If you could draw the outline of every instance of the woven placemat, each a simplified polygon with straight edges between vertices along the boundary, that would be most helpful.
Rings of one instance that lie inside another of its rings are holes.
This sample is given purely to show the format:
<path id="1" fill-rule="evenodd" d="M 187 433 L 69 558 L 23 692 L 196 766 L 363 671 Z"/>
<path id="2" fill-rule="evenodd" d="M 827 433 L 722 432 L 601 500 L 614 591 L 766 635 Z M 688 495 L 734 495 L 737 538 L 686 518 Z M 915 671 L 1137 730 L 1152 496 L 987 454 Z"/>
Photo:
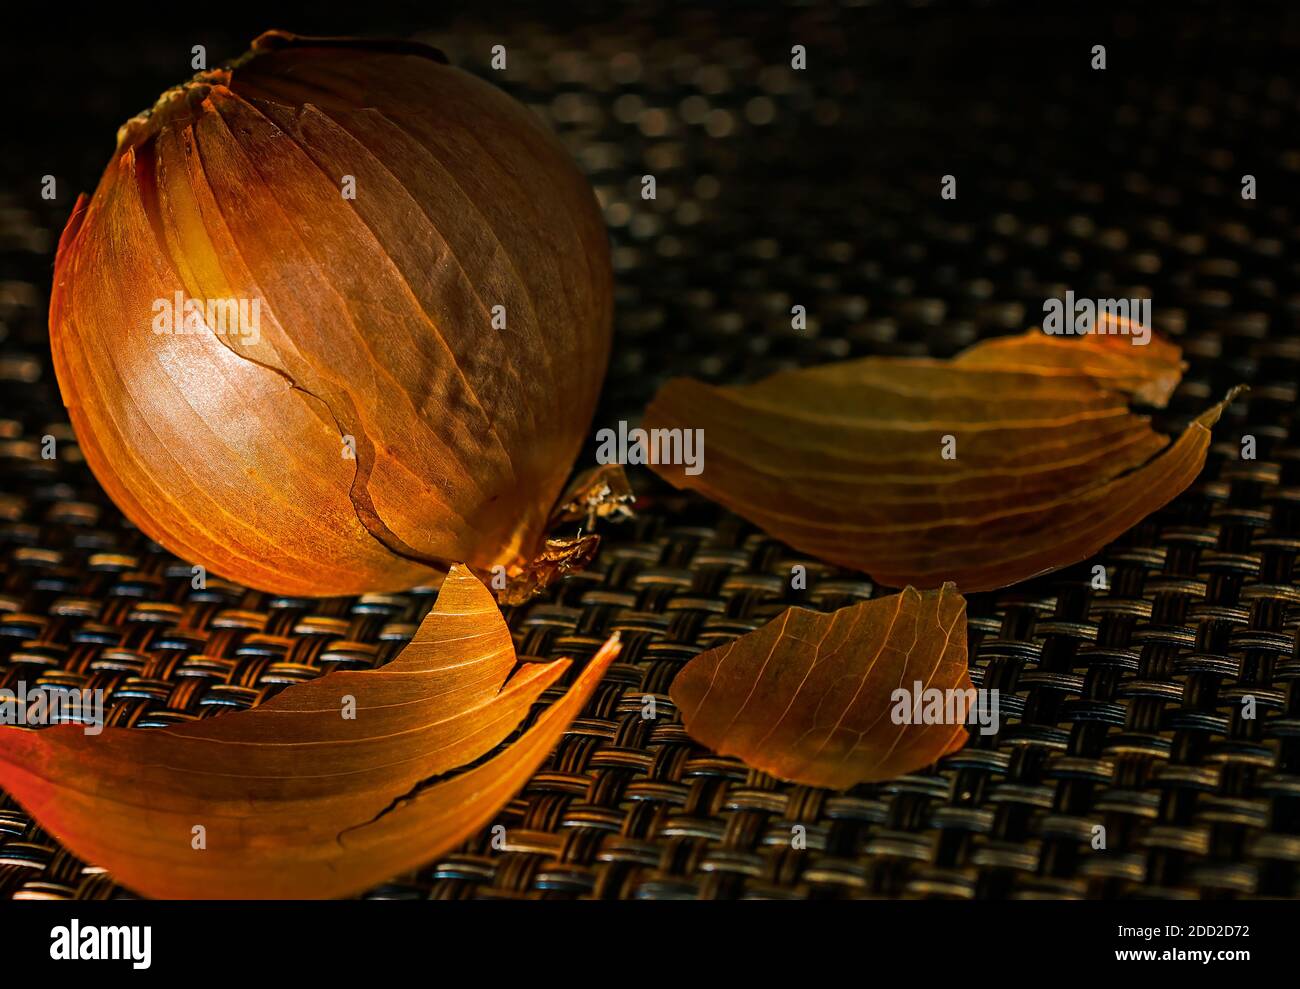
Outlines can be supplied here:
<path id="1" fill-rule="evenodd" d="M 677 373 L 723 382 L 860 354 L 951 354 L 977 339 L 1034 325 L 1049 295 L 1152 296 L 1156 325 L 1182 345 L 1192 366 L 1159 425 L 1172 431 L 1239 381 L 1253 386 L 1220 426 L 1203 476 L 1188 492 L 1093 559 L 1063 572 L 969 600 L 972 679 L 1001 692 L 1002 727 L 922 773 L 841 793 L 782 783 L 690 742 L 667 695 L 674 674 L 697 653 L 754 629 L 792 603 L 827 610 L 886 592 L 865 579 L 806 559 L 719 508 L 637 471 L 638 519 L 609 527 L 594 565 L 508 617 L 524 658 L 587 657 L 615 629 L 626 643 L 621 657 L 546 765 L 500 815 L 506 848 L 494 848 L 490 828 L 457 852 L 371 892 L 383 898 L 1291 897 L 1300 893 L 1300 658 L 1297 648 L 1300 450 L 1291 439 L 1299 366 L 1300 96 L 1293 75 L 1298 25 L 1285 9 L 1261 7 L 1244 26 L 1195 4 L 1140 25 L 1120 17 L 1083 25 L 1047 14 L 1030 30 L 1016 5 L 926 10 L 791 7 L 761 15 L 743 7 L 701 14 L 642 4 L 618 13 L 567 12 L 554 21 L 442 25 L 424 38 L 535 107 L 560 133 L 596 187 L 612 234 L 618 293 L 615 354 L 596 426 L 636 418 L 660 382 Z M 44 334 L 52 249 L 76 189 L 44 203 L 39 178 L 57 144 L 76 179 L 102 165 L 116 124 L 138 108 L 113 99 L 161 59 L 156 37 L 70 113 L 100 126 L 90 137 L 73 129 L 8 157 L 0 203 L 0 682 L 104 689 L 112 724 L 151 728 L 253 706 L 288 684 L 334 669 L 378 666 L 393 656 L 431 605 L 433 591 L 322 600 L 276 598 L 216 579 L 195 591 L 190 569 L 126 524 L 82 462 L 59 401 Z M 0 800 L 0 897 L 65 899 L 126 896 L 103 871 L 70 855 L 11 800 Z M 492 45 L 507 45 L 508 70 L 488 67 Z M 808 566 L 807 591 L 789 588 L 793 564 Z M 941 176 L 956 176 L 957 200 L 939 198 Z M 1242 175 L 1256 175 L 1258 200 L 1242 200 Z M 1092 45 L 1107 45 L 1107 69 L 1091 69 Z M 791 306 L 806 306 L 807 329 L 791 328 Z M 790 68 L 794 44 L 806 46 L 807 69 Z M 58 459 L 41 459 L 42 437 L 56 437 Z M 1107 567 L 1108 590 L 1092 588 L 1095 563 Z M 643 175 L 656 176 L 657 198 L 641 199 Z M 1256 459 L 1241 458 L 1244 435 L 1254 436 Z M 212 57 L 237 54 L 251 30 Z"/>

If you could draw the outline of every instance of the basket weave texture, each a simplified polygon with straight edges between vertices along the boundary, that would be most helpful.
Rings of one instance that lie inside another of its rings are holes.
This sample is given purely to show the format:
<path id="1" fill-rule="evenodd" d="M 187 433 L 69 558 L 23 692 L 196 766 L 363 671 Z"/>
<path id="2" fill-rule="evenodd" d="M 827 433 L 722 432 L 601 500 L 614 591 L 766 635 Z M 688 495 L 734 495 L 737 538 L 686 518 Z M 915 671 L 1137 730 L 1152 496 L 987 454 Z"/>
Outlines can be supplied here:
<path id="1" fill-rule="evenodd" d="M 1300 583 L 1300 449 L 1292 433 L 1300 365 L 1300 147 L 1294 15 L 1266 10 L 1240 47 L 1207 7 L 1141 30 L 1181 47 L 1157 62 L 1136 58 L 1118 23 L 1100 22 L 1093 34 L 1046 14 L 1032 40 L 1008 11 L 896 13 L 842 9 L 676 14 L 652 4 L 579 24 L 450 25 L 427 36 L 457 63 L 496 81 L 547 116 L 593 181 L 611 229 L 618 286 L 615 354 L 596 426 L 633 420 L 664 379 L 680 373 L 718 382 L 752 380 L 777 369 L 867 354 L 950 355 L 975 340 L 1037 323 L 1048 295 L 1152 296 L 1156 323 L 1183 347 L 1191 368 L 1159 424 L 1172 431 L 1239 381 L 1253 386 L 1219 427 L 1203 477 L 1185 494 L 1087 563 L 969 601 L 974 683 L 1001 691 L 1002 729 L 913 776 L 838 793 L 780 782 L 690 742 L 667 695 L 674 674 L 695 655 L 757 627 L 791 604 L 828 610 L 891 591 L 793 552 L 727 512 L 638 472 L 639 518 L 607 528 L 594 565 L 508 617 L 524 658 L 588 657 L 615 630 L 626 644 L 622 656 L 547 764 L 501 814 L 507 847 L 493 848 L 491 833 L 368 894 L 385 898 L 1292 897 L 1300 893 Z M 126 525 L 78 457 L 52 376 L 44 325 L 52 247 L 71 202 L 0 192 L 0 680 L 107 690 L 111 724 L 150 728 L 256 705 L 289 682 L 390 660 L 430 607 L 433 591 L 321 600 L 275 598 L 217 579 L 195 591 L 189 568 Z M 100 898 L 125 895 L 95 863 L 80 862 L 0 794 L 0 898 Z M 96 150 L 133 107 L 104 107 Z M 1091 44 L 1114 38 L 1105 72 L 1089 68 Z M 27 179 L 41 166 L 18 151 L 4 166 Z M 491 45 L 507 45 L 508 70 L 489 68 Z M 790 589 L 792 565 L 808 566 L 808 590 Z M 1242 201 L 1241 175 L 1257 176 L 1258 200 Z M 791 69 L 791 45 L 807 47 L 808 69 Z M 939 198 L 942 175 L 957 177 L 957 199 Z M 59 440 L 58 460 L 40 458 L 44 435 Z M 807 307 L 807 329 L 791 328 L 793 305 Z M 1107 568 L 1108 589 L 1092 588 L 1093 565 Z M 641 198 L 644 174 L 657 177 L 656 199 Z M 1256 459 L 1240 457 L 1244 435 L 1254 437 Z"/>

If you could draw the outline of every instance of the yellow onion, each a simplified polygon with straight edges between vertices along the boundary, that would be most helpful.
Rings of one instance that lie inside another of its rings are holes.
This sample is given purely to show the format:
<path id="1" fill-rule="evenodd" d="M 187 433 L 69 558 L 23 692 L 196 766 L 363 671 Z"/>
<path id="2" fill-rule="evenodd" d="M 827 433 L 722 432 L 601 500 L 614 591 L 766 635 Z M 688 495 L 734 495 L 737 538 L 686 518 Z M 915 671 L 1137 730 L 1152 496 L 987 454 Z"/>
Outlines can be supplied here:
<path id="1" fill-rule="evenodd" d="M 422 582 L 449 560 L 517 574 L 540 552 L 547 518 L 589 428 L 609 353 L 612 287 L 607 237 L 591 188 L 560 145 L 527 108 L 485 82 L 447 65 L 438 51 L 414 43 L 302 38 L 271 31 L 231 66 L 199 74 L 120 129 L 117 150 L 92 198 L 80 199 L 59 243 L 50 316 L 52 347 L 61 392 L 86 459 L 113 500 L 142 531 L 171 551 L 224 576 L 276 593 L 324 595 L 400 589 Z"/>

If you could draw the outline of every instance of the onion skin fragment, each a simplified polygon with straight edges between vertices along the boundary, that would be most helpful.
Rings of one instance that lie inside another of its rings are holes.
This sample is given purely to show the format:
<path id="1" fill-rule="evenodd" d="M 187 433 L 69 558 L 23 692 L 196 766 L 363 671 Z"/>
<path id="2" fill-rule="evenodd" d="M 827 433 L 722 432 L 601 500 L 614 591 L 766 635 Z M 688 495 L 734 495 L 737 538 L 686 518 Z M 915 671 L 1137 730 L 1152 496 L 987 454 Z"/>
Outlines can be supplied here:
<path id="1" fill-rule="evenodd" d="M 963 593 L 994 590 L 1085 560 L 1187 489 L 1201 472 L 1210 448 L 1212 428 L 1239 390 L 1202 413 L 1172 442 L 1129 408 L 1130 396 L 1162 405 L 1182 374 L 1180 353 L 1172 344 L 1120 348 L 1102 336 L 1068 340 L 1035 331 L 980 343 L 951 359 L 869 357 L 774 374 L 756 383 L 721 387 L 682 377 L 665 383 L 645 411 L 646 431 L 702 430 L 708 441 L 708 468 L 693 476 L 679 464 L 652 462 L 649 467 L 677 488 L 696 490 L 804 553 L 867 574 L 883 586 L 929 590 L 953 581 Z"/>

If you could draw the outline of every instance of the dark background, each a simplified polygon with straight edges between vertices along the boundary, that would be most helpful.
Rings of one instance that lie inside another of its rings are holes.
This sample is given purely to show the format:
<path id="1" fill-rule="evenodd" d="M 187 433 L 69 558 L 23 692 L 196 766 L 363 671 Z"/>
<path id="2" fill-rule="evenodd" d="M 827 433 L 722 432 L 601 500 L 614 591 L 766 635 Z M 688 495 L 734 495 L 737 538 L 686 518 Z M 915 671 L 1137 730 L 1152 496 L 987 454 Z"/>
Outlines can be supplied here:
<path id="1" fill-rule="evenodd" d="M 11 27 L 0 44 L 0 86 L 7 147 L 0 169 L 7 204 L 35 211 L 42 243 L 52 246 L 78 190 L 93 191 L 120 124 L 190 73 L 191 45 L 206 45 L 209 67 L 242 53 L 251 39 L 270 26 L 306 33 L 417 36 L 536 107 L 564 134 L 606 202 L 635 203 L 639 175 L 652 170 L 672 202 L 640 222 L 611 222 L 611 237 L 624 251 L 618 334 L 655 349 L 653 367 L 627 347 L 616 353 L 614 379 L 628 400 L 607 410 L 635 415 L 665 373 L 691 373 L 721 380 L 755 376 L 778 366 L 883 349 L 944 354 L 972 339 L 981 315 L 950 296 L 957 280 L 973 281 L 979 308 L 1003 306 L 1007 330 L 1037 322 L 1043 298 L 1068 283 L 1077 293 L 1120 294 L 1121 282 L 1154 288 L 1144 271 L 1123 271 L 1098 230 L 1117 232 L 1132 246 L 1140 244 L 1139 213 L 1157 203 L 1176 230 L 1204 236 L 1208 216 L 1250 215 L 1280 231 L 1287 221 L 1262 217 L 1300 177 L 1294 110 L 1300 13 L 1290 4 L 1193 3 L 1129 5 L 1007 3 L 707 4 L 581 2 L 561 4 L 182 5 L 136 13 L 50 12 Z M 836 280 L 823 305 L 800 296 L 817 326 L 807 338 L 791 337 L 783 289 L 799 278 Z M 1050 271 L 1037 227 L 1073 213 L 1095 230 L 1070 247 L 1065 271 Z M 640 62 L 637 71 L 614 78 L 576 78 L 573 58 L 608 59 L 623 54 Z M 692 97 L 726 120 L 725 136 L 681 119 L 682 101 Z M 763 66 L 788 67 L 793 42 L 809 47 L 809 70 L 764 83 Z M 934 222 L 957 222 L 961 243 L 915 243 Z M 1245 171 L 1255 175 L 1263 192 L 1258 206 L 1231 196 Z M 677 250 L 649 267 L 636 261 L 666 233 Z M 754 96 L 771 100 L 770 121 L 751 126 L 744 110 Z M 849 251 L 861 277 L 814 270 Z M 940 204 L 936 188 L 944 173 L 960 177 L 958 201 Z M 40 177 L 47 173 L 59 179 L 59 201 L 39 200 Z M 507 72 L 488 69 L 495 42 L 512 52 Z M 1107 46 L 1108 70 L 1088 68 L 1094 43 Z M 722 331 L 736 345 L 724 352 L 699 340 Z M 637 124 L 645 110 L 669 115 L 658 130 Z M 1156 302 L 1157 322 L 1169 331 L 1180 317 Z M 1269 316 L 1294 318 L 1283 297 L 1272 298 Z M 938 327 L 918 295 L 944 302 Z M 583 148 L 611 142 L 616 151 L 582 159 Z M 695 219 L 685 231 L 674 212 L 684 201 Z M 1003 236 L 1009 214 L 1030 237 Z M 565 93 L 589 101 L 560 108 Z M 620 94 L 638 100 L 620 111 Z"/>

